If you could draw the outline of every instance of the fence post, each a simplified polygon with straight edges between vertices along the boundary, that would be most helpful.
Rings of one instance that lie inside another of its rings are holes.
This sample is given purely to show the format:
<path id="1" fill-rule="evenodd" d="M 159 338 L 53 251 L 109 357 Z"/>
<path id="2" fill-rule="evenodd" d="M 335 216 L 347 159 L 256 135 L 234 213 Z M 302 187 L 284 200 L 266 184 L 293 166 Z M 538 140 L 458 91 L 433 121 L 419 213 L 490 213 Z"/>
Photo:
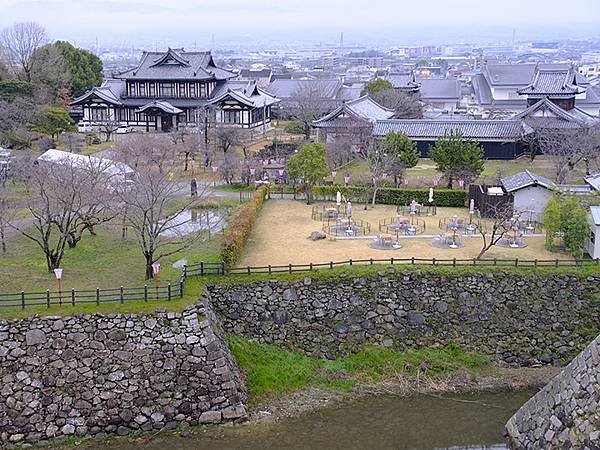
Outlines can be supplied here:
<path id="1" fill-rule="evenodd" d="M 180 298 L 183 298 L 184 294 L 184 284 L 183 280 L 180 280 L 179 284 Z"/>
<path id="2" fill-rule="evenodd" d="M 373 258 L 370 258 L 370 263 L 372 266 L 373 262 Z"/>
<path id="3" fill-rule="evenodd" d="M 538 262 L 537 257 L 534 261 L 534 267 L 537 267 L 538 266 Z"/>
<path id="4" fill-rule="evenodd" d="M 453 258 L 453 266 L 456 266 L 456 258 Z"/>
<path id="5" fill-rule="evenodd" d="M 222 276 L 223 275 L 225 275 L 225 266 L 223 260 L 220 264 L 220 268 Z"/>
<path id="6" fill-rule="evenodd" d="M 473 258 L 473 265 L 476 265 L 476 258 Z"/>
<path id="7" fill-rule="evenodd" d="M 519 259 L 517 258 L 515 258 L 515 267 L 518 267 L 518 263 Z"/>
<path id="8" fill-rule="evenodd" d="M 50 291 L 48 288 L 46 292 L 47 304 L 48 309 L 50 306 Z M 24 303 L 23 304 L 24 306 Z"/>
<path id="9" fill-rule="evenodd" d="M 71 301 L 73 308 L 75 305 L 75 290 L 76 289 L 72 288 L 71 293 Z"/>
<path id="10" fill-rule="evenodd" d="M 168 301 L 171 301 L 171 283 L 168 283 L 167 289 L 168 295 Z"/>
<path id="11" fill-rule="evenodd" d="M 99 307 L 100 303 L 100 292 L 99 288 L 96 288 L 96 303 Z"/>
<path id="12" fill-rule="evenodd" d="M 352 266 L 353 264 L 353 263 L 352 259 L 349 259 L 349 265 Z"/>
<path id="13" fill-rule="evenodd" d="M 559 266 L 559 262 L 558 258 L 556 259 L 555 260 L 555 267 L 558 267 Z"/>
<path id="14" fill-rule="evenodd" d="M 24 291 L 21 291 L 21 305 L 22 309 L 25 309 L 25 295 Z M 48 306 L 49 308 L 49 305 Z"/>
<path id="15" fill-rule="evenodd" d="M 148 300 L 148 288 L 147 284 L 145 285 L 144 286 L 144 301 L 147 302 Z"/>
<path id="16" fill-rule="evenodd" d="M 270 274 L 272 273 L 272 269 L 270 263 L 268 266 L 268 273 Z"/>
<path id="17" fill-rule="evenodd" d="M 184 279 L 187 279 L 187 265 L 184 265 L 183 268 L 183 275 Z"/>
<path id="18" fill-rule="evenodd" d="M 329 266 L 330 269 L 333 269 L 333 263 L 334 262 L 330 261 Z"/>
<path id="19" fill-rule="evenodd" d="M 124 301 L 124 289 L 122 285 L 120 288 L 120 303 L 123 303 Z"/>
<path id="20" fill-rule="evenodd" d="M 411 264 L 414 265 L 415 264 L 415 260 L 414 256 L 412 257 L 411 258 Z"/>
<path id="21" fill-rule="evenodd" d="M 247 274 L 249 275 L 251 274 L 251 270 L 250 266 L 247 266 Z"/>
<path id="22" fill-rule="evenodd" d="M 435 265 L 436 263 L 436 258 L 434 258 L 436 257 L 432 258 L 432 265 Z"/>
<path id="23" fill-rule="evenodd" d="M 310 271 L 314 270 L 313 269 L 313 264 L 311 261 L 309 267 L 310 267 Z"/>
<path id="24" fill-rule="evenodd" d="M 204 262 L 200 262 L 200 273 L 202 277 L 204 274 Z"/>
<path id="25" fill-rule="evenodd" d="M 390 265 L 394 265 L 394 259 L 392 256 L 390 259 Z"/>
<path id="26" fill-rule="evenodd" d="M 493 262 L 494 260 L 493 265 L 496 266 L 497 264 L 497 258 L 494 258 Z"/>
<path id="27" fill-rule="evenodd" d="M 292 265 L 290 262 L 289 267 L 289 273 L 292 273 Z"/>

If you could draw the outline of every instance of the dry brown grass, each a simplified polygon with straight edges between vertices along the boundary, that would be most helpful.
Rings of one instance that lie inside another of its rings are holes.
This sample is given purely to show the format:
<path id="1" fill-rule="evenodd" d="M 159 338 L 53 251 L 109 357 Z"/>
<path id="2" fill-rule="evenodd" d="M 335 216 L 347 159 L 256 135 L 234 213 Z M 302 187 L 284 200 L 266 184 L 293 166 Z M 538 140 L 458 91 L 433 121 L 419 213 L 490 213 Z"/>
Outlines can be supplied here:
<path id="1" fill-rule="evenodd" d="M 328 239 L 314 242 L 307 238 L 312 231 L 320 230 L 323 223 L 311 219 L 311 207 L 299 201 L 285 200 L 272 200 L 265 203 L 237 266 L 274 265 L 320 263 L 351 259 L 386 258 L 411 258 L 466 259 L 475 257 L 481 249 L 482 241 L 480 236 L 464 238 L 465 246 L 455 250 L 434 248 L 431 244 L 432 238 L 401 238 L 402 248 L 397 250 L 377 250 L 367 247 L 371 241 L 365 239 L 332 241 Z M 486 254 L 486 258 L 534 260 L 532 259 L 567 259 L 568 255 L 552 253 L 544 249 L 544 237 L 527 237 L 528 248 L 516 249 L 494 247 Z M 364 212 L 363 205 L 354 205 L 354 217 L 371 223 L 372 234 L 378 234 L 378 223 L 380 219 L 396 217 L 395 206 L 379 205 Z M 438 234 L 442 232 L 438 227 L 438 219 L 456 214 L 463 217 L 468 216 L 468 209 L 452 208 L 438 208 L 438 215 L 434 217 L 422 217 L 427 223 L 427 234 Z"/>

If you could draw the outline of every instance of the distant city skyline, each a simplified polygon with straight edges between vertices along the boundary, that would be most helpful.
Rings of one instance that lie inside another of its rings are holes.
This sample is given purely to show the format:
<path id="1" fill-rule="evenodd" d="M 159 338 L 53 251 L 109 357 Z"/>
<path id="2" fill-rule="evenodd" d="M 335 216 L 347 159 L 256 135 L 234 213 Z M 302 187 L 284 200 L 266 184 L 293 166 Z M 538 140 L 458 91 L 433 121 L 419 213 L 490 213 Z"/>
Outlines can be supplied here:
<path id="1" fill-rule="evenodd" d="M 205 47 L 211 43 L 213 33 L 217 36 L 217 42 L 264 43 L 335 42 L 343 30 L 347 42 L 394 43 L 491 42 L 509 42 L 514 28 L 518 39 L 599 38 L 600 6 L 597 0 L 575 0 L 567 4 L 559 0 L 505 0 L 495 3 L 478 0 L 428 0 L 427 7 L 417 2 L 382 0 L 375 4 L 354 0 L 292 0 L 204 0 L 200 2 L 196 0 L 138 0 L 133 2 L 112 0 L 0 0 L 3 6 L 0 26 L 6 26 L 14 21 L 34 20 L 47 28 L 52 39 L 80 40 L 89 42 L 96 39 L 113 44 L 122 40 L 134 45 L 154 41 L 156 45 L 196 42 L 198 46 Z"/>

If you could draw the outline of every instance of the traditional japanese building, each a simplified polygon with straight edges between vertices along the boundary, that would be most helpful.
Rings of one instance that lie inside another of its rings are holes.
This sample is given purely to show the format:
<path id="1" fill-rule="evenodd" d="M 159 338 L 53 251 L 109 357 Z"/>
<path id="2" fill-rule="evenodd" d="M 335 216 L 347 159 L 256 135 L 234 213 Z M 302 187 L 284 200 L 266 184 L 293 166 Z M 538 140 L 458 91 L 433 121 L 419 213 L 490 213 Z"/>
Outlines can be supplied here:
<path id="1" fill-rule="evenodd" d="M 72 105 L 82 107 L 83 120 L 96 128 L 111 121 L 140 130 L 166 132 L 184 127 L 198 128 L 215 124 L 228 125 L 251 129 L 265 130 L 271 119 L 271 107 L 280 100 L 258 87 L 255 80 L 232 80 L 237 74 L 216 66 L 210 52 L 187 52 L 182 49 L 169 49 L 165 52 L 144 52 L 138 67 L 118 74 L 74 100 Z"/>

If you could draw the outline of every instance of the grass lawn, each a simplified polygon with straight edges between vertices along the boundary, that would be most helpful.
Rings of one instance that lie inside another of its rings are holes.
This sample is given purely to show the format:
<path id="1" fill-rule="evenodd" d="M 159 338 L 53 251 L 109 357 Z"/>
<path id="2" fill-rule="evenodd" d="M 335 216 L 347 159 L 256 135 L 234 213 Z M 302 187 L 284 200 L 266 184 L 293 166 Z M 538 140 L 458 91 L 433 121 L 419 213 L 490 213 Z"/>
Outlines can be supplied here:
<path id="1" fill-rule="evenodd" d="M 233 353 L 241 368 L 246 373 L 251 403 L 283 393 L 293 391 L 311 386 L 317 386 L 349 391 L 358 384 L 373 384 L 388 378 L 393 374 L 400 374 L 435 378 L 447 375 L 460 369 L 475 371 L 486 368 L 490 363 L 489 358 L 478 354 L 465 352 L 460 347 L 453 345 L 441 348 L 413 350 L 401 352 L 381 347 L 370 346 L 364 347 L 361 351 L 346 358 L 334 360 L 318 359 L 271 345 L 262 344 L 237 336 L 231 336 L 229 342 Z"/>
<path id="2" fill-rule="evenodd" d="M 143 287 L 147 282 L 144 278 L 144 259 L 137 242 L 131 232 L 126 240 L 121 240 L 121 227 L 116 225 L 106 225 L 98 228 L 96 236 L 85 235 L 75 249 L 66 249 L 62 264 L 63 270 L 63 290 L 80 289 L 131 287 Z M 27 292 L 42 292 L 47 289 L 56 290 L 55 276 L 47 271 L 44 255 L 34 242 L 20 235 L 15 235 L 9 239 L 7 253 L 0 258 L 0 293 L 15 293 L 23 290 Z M 208 241 L 198 241 L 189 249 L 161 260 L 161 286 L 168 283 L 177 284 L 182 268 L 173 268 L 172 263 L 185 257 L 190 265 L 202 261 L 218 261 L 220 238 L 217 236 Z"/>
<path id="3" fill-rule="evenodd" d="M 329 240 L 311 241 L 308 237 L 312 231 L 321 230 L 322 222 L 311 219 L 311 207 L 300 201 L 286 200 L 269 200 L 263 207 L 240 259 L 238 266 L 256 266 L 319 263 L 352 259 L 385 258 L 406 258 L 469 259 L 477 256 L 482 245 L 481 236 L 464 237 L 464 247 L 457 249 L 442 249 L 432 247 L 432 237 L 414 238 L 400 238 L 401 248 L 397 250 L 382 250 L 372 249 L 367 246 L 371 241 L 366 239 L 344 240 Z M 486 254 L 486 258 L 534 260 L 532 259 L 571 259 L 567 254 L 549 252 L 544 247 L 544 237 L 525 237 L 528 247 L 520 249 L 494 247 Z M 371 235 L 380 234 L 378 227 L 379 220 L 395 218 L 396 214 L 395 205 L 377 205 L 364 212 L 363 205 L 354 204 L 353 218 L 368 221 L 371 225 Z M 460 217 L 468 217 L 468 210 L 464 208 L 438 208 L 437 216 L 420 218 L 426 221 L 425 235 L 437 235 L 443 232 L 438 225 L 440 219 L 456 214 Z"/>

